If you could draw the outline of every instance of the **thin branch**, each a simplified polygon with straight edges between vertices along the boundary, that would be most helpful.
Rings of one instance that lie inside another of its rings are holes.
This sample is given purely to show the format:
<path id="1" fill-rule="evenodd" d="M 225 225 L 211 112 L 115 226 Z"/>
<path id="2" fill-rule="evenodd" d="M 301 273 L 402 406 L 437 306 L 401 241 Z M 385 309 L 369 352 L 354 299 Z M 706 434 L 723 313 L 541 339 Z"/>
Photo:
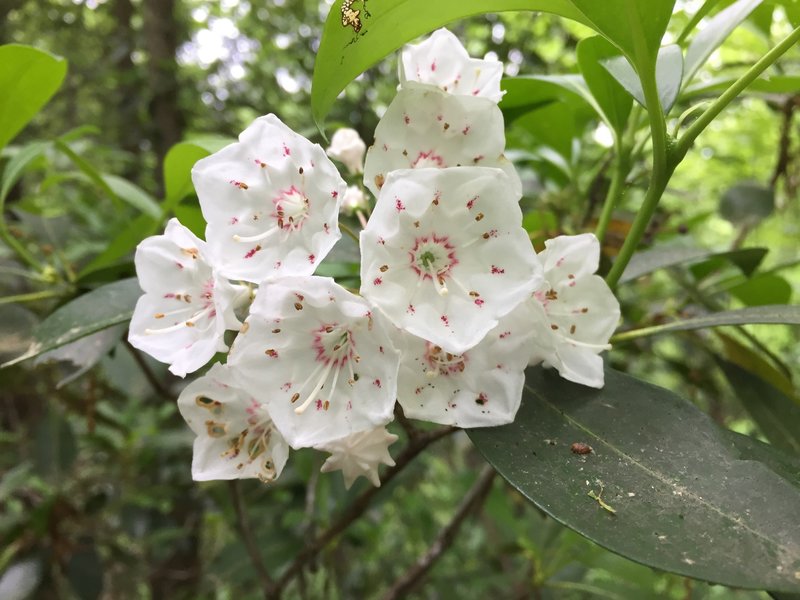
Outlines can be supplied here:
<path id="1" fill-rule="evenodd" d="M 467 493 L 449 523 L 441 529 L 436 538 L 425 554 L 421 556 L 413 566 L 402 576 L 396 581 L 384 597 L 384 600 L 394 600 L 404 597 L 420 582 L 436 562 L 453 543 L 458 532 L 468 515 L 480 507 L 488 495 L 496 472 L 492 467 L 487 465 L 483 470 L 472 487 Z"/>
<path id="2" fill-rule="evenodd" d="M 275 585 L 266 568 L 262 556 L 253 536 L 252 529 L 248 519 L 242 499 L 239 481 L 234 479 L 228 482 L 228 486 L 229 492 L 236 516 L 236 522 L 237 528 L 242 539 L 255 571 L 260 581 L 264 598 L 268 600 L 273 597 Z"/>
<path id="3" fill-rule="evenodd" d="M 130 352 L 135 361 L 150 385 L 158 395 L 167 400 L 175 400 L 175 396 L 164 385 L 155 374 L 137 349 L 133 347 L 126 336 L 124 343 Z"/>
<path id="4" fill-rule="evenodd" d="M 332 525 L 318 537 L 310 543 L 296 556 L 291 564 L 281 576 L 275 585 L 271 598 L 278 599 L 283 590 L 289 582 L 301 572 L 306 564 L 318 554 L 335 538 L 355 521 L 364 514 L 374 496 L 379 492 L 380 488 L 372 487 L 365 491 L 352 502 Z M 382 479 L 382 484 L 387 484 L 405 468 L 420 452 L 433 443 L 458 429 L 451 427 L 444 427 L 435 430 L 422 433 L 410 440 L 407 446 L 396 458 L 396 465 L 386 470 Z"/>
<path id="5" fill-rule="evenodd" d="M 412 439 L 416 437 L 420 434 L 420 430 L 411 423 L 405 415 L 399 402 L 395 404 L 394 413 L 395 420 L 396 420 L 405 432 L 409 439 Z"/>
<path id="6" fill-rule="evenodd" d="M 794 111 L 795 107 L 800 106 L 800 95 L 796 95 L 787 99 L 781 107 L 781 112 L 782 118 L 777 160 L 770 181 L 770 186 L 775 189 L 780 178 L 786 176 L 791 156 L 790 150 L 791 140 L 791 129 Z"/>

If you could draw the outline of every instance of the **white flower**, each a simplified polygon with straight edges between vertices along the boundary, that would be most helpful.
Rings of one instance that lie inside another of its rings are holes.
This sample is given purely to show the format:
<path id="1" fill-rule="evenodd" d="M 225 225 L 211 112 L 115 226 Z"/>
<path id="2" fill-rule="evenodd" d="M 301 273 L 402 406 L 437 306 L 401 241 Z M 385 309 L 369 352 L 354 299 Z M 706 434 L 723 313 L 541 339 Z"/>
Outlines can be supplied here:
<path id="1" fill-rule="evenodd" d="M 178 398 L 178 407 L 185 420 L 197 436 L 194 443 L 192 469 L 193 479 L 200 481 L 245 478 L 258 478 L 265 482 L 271 481 L 279 476 L 288 458 L 289 448 L 281 435 L 275 428 L 265 406 L 235 386 L 232 374 L 226 366 L 215 363 L 206 375 L 189 384 Z"/>
<path id="2" fill-rule="evenodd" d="M 395 463 L 388 451 L 388 446 L 397 440 L 398 436 L 389 433 L 385 427 L 379 427 L 372 430 L 353 434 L 343 438 L 315 447 L 331 454 L 322 466 L 320 471 L 325 472 L 341 470 L 345 481 L 345 485 L 348 490 L 359 476 L 363 476 L 369 479 L 375 487 L 380 487 L 378 468 L 381 463 L 393 467 Z"/>
<path id="3" fill-rule="evenodd" d="M 527 305 L 538 332 L 534 336 L 534 362 L 541 361 L 556 368 L 562 377 L 580 384 L 600 388 L 604 385 L 603 361 L 598 354 L 610 348 L 608 341 L 617 326 L 620 315 L 619 303 L 603 279 L 595 274 L 599 263 L 600 245 L 593 233 L 573 236 L 561 236 L 545 242 L 545 250 L 538 255 L 544 267 L 545 283 L 535 292 L 534 297 Z"/>
<path id="4" fill-rule="evenodd" d="M 338 225 L 338 210 L 346 185 L 320 146 L 312 143 L 294 132 L 272 114 L 258 119 L 239 136 L 239 141 L 196 163 L 192 171 L 192 177 L 207 224 L 206 235 L 210 246 L 221 259 L 220 271 L 229 278 L 259 283 L 272 276 L 311 274 L 340 237 Z"/>
<path id="5" fill-rule="evenodd" d="M 365 195 L 359 186 L 348 186 L 344 195 L 341 209 L 348 214 L 352 214 L 360 210 L 365 210 L 367 207 L 367 200 Z"/>
<path id="6" fill-rule="evenodd" d="M 364 300 L 348 292 L 329 278 L 315 277 L 279 278 L 259 290 L 242 333 L 236 339 L 228 361 L 242 387 L 259 400 L 265 402 L 276 425 L 293 448 L 311 447 L 387 423 L 391 418 L 396 395 L 396 380 L 400 354 L 390 339 L 388 325 L 379 314 L 374 314 Z"/>
<path id="7" fill-rule="evenodd" d="M 434 85 L 449 93 L 485 97 L 496 103 L 500 101 L 504 93 L 499 87 L 503 72 L 503 65 L 499 60 L 472 59 L 457 37 L 447 29 L 443 28 L 434 32 L 420 44 L 406 46 L 402 51 L 400 63 L 400 82 L 413 81 Z"/>
<path id="8" fill-rule="evenodd" d="M 403 168 L 474 166 L 497 167 L 505 170 L 516 193 L 521 194 L 521 184 L 512 163 L 503 156 L 505 145 L 504 123 L 502 114 L 496 103 L 486 98 L 467 96 L 455 96 L 444 92 L 435 87 L 409 81 L 401 88 L 377 126 L 374 145 L 368 150 L 363 183 L 377 196 L 390 171 Z"/>
<path id="9" fill-rule="evenodd" d="M 334 134 L 331 139 L 331 145 L 326 151 L 328 156 L 343 163 L 351 174 L 358 174 L 363 172 L 363 161 L 366 148 L 366 144 L 360 137 L 356 130 L 349 128 L 340 128 Z"/>
<path id="10" fill-rule="evenodd" d="M 524 371 L 529 362 L 532 330 L 528 317 L 529 313 L 518 308 L 502 318 L 497 326 L 487 334 L 479 344 L 461 354 L 453 354 L 430 342 L 409 334 L 405 334 L 398 383 L 398 399 L 407 417 L 465 428 L 494 426 L 512 422 L 520 405 L 525 378 Z"/>
<path id="11" fill-rule="evenodd" d="M 394 171 L 388 177 L 366 228 L 361 233 L 361 294 L 383 311 L 396 326 L 425 339 L 451 353 L 460 354 L 474 346 L 496 325 L 499 319 L 528 297 L 541 283 L 541 267 L 521 222 L 522 217 L 518 202 L 519 197 L 502 170 L 482 167 L 405 170 Z"/>
<path id="12" fill-rule="evenodd" d="M 129 340 L 133 346 L 170 365 L 169 371 L 182 377 L 206 364 L 216 353 L 228 350 L 222 338 L 226 329 L 238 329 L 240 325 L 233 312 L 235 301 L 243 291 L 217 275 L 208 260 L 208 246 L 175 219 L 168 222 L 164 235 L 148 237 L 137 246 L 135 264 L 140 286 L 145 293 L 137 302 L 130 325 Z"/>

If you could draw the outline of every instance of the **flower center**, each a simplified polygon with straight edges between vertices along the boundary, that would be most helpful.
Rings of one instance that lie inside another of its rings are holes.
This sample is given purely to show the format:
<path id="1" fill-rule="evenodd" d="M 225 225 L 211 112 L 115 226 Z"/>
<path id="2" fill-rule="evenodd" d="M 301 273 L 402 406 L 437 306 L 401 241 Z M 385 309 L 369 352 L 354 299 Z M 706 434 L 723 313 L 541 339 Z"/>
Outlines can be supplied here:
<path id="1" fill-rule="evenodd" d="M 267 454 L 273 429 L 271 418 L 257 401 L 252 400 L 250 405 L 246 410 L 248 415 L 247 422 L 248 426 L 237 435 L 228 439 L 228 449 L 221 453 L 222 458 L 230 460 L 239 458 L 240 462 L 236 465 L 238 470 L 244 469 L 245 464 L 251 464 L 262 456 L 263 460 L 258 476 L 262 482 L 269 482 L 275 478 L 276 472 L 272 461 Z"/>
<path id="2" fill-rule="evenodd" d="M 435 235 L 416 238 L 414 246 L 410 252 L 410 265 L 417 275 L 424 279 L 432 280 L 439 294 L 446 295 L 448 291 L 445 281 L 452 267 L 459 263 L 455 257 L 455 249 L 449 242 L 447 236 L 439 237 Z"/>
<path id="3" fill-rule="evenodd" d="M 299 399 L 299 395 L 312 381 L 316 380 L 316 384 L 301 405 L 294 410 L 298 414 L 302 414 L 315 399 L 333 373 L 333 379 L 327 395 L 331 397 L 335 390 L 341 370 L 346 365 L 348 365 L 351 385 L 355 382 L 356 377 L 353 371 L 353 362 L 359 362 L 360 358 L 356 353 L 353 335 L 350 329 L 336 323 L 323 325 L 313 332 L 313 339 L 312 346 L 316 353 L 316 359 L 317 365 L 308 378 L 302 385 L 293 398 L 293 402 Z M 329 405 L 329 400 L 325 400 L 323 406 L 326 410 Z"/>
<path id="4" fill-rule="evenodd" d="M 426 342 L 426 350 L 424 358 L 427 363 L 429 368 L 426 372 L 427 377 L 433 378 L 439 375 L 446 375 L 463 372 L 466 366 L 466 355 L 459 355 L 446 352 L 440 347 L 429 342 Z"/>
<path id="5" fill-rule="evenodd" d="M 272 216 L 277 220 L 278 227 L 285 231 L 292 231 L 299 230 L 308 216 L 309 210 L 309 201 L 294 185 L 288 190 L 282 191 L 280 196 L 273 200 L 275 207 L 275 211 Z"/>
<path id="6" fill-rule="evenodd" d="M 199 302 L 194 301 L 190 293 L 168 293 L 163 298 L 173 300 L 186 304 L 180 308 L 164 313 L 157 313 L 152 316 L 159 320 L 180 315 L 173 325 L 161 328 L 153 328 L 144 330 L 147 335 L 170 333 L 185 327 L 195 327 L 198 321 L 208 316 L 210 322 L 203 332 L 213 325 L 216 312 L 213 299 L 214 281 L 212 277 L 203 283 L 200 289 Z"/>

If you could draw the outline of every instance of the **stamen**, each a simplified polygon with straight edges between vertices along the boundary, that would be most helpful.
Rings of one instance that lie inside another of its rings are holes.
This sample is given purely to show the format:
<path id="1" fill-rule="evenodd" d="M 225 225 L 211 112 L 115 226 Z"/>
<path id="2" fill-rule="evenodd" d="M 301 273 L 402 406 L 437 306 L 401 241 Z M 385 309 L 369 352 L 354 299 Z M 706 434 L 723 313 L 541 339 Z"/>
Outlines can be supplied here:
<path id="1" fill-rule="evenodd" d="M 232 236 L 234 241 L 246 243 L 260 241 L 280 231 L 280 229 L 276 227 L 273 227 L 263 232 L 252 236 L 240 236 L 237 234 Z"/>
<path id="2" fill-rule="evenodd" d="M 187 319 L 170 327 L 155 329 L 145 329 L 145 334 L 149 335 L 158 334 L 170 333 L 186 327 L 194 327 L 197 321 L 198 321 L 213 311 L 214 307 L 213 304 L 197 312 Z M 204 329 L 199 331 L 204 331 L 208 329 Z"/>

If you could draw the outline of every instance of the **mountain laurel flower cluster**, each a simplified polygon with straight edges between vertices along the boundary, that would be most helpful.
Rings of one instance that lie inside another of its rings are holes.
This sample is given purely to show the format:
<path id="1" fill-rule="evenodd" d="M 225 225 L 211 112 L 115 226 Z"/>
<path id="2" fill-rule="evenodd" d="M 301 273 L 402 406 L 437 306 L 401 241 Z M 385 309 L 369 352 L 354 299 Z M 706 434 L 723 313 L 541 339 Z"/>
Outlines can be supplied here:
<path id="1" fill-rule="evenodd" d="M 292 449 L 312 448 L 329 453 L 321 471 L 341 470 L 347 488 L 361 475 L 378 487 L 380 465 L 394 465 L 388 449 L 399 437 L 387 430 L 398 402 L 406 417 L 461 427 L 494 426 L 512 422 L 521 403 L 525 367 L 540 363 L 554 368 L 566 379 L 596 388 L 603 385 L 602 353 L 619 319 L 619 304 L 597 271 L 600 248 L 594 235 L 562 236 L 548 241 L 537 255 L 522 224 L 520 179 L 505 153 L 504 121 L 499 107 L 502 63 L 471 58 L 452 34 L 443 29 L 402 52 L 398 93 L 378 124 L 370 150 L 353 129 L 337 130 L 327 151 L 294 132 L 272 114 L 255 120 L 234 143 L 196 163 L 192 176 L 206 226 L 204 242 L 173 218 L 163 234 L 142 241 L 134 259 L 142 291 L 130 325 L 129 342 L 183 376 L 205 367 L 219 353 L 229 353 L 184 388 L 178 399 L 179 410 L 196 436 L 191 474 L 196 480 L 256 478 L 269 483 L 280 475 Z M 340 238 L 339 214 L 359 217 L 361 262 L 359 294 L 315 272 Z M 363 182 L 343 180 L 330 158 L 343 164 L 350 177 L 363 173 Z M 369 201 L 364 186 L 376 197 Z"/>

